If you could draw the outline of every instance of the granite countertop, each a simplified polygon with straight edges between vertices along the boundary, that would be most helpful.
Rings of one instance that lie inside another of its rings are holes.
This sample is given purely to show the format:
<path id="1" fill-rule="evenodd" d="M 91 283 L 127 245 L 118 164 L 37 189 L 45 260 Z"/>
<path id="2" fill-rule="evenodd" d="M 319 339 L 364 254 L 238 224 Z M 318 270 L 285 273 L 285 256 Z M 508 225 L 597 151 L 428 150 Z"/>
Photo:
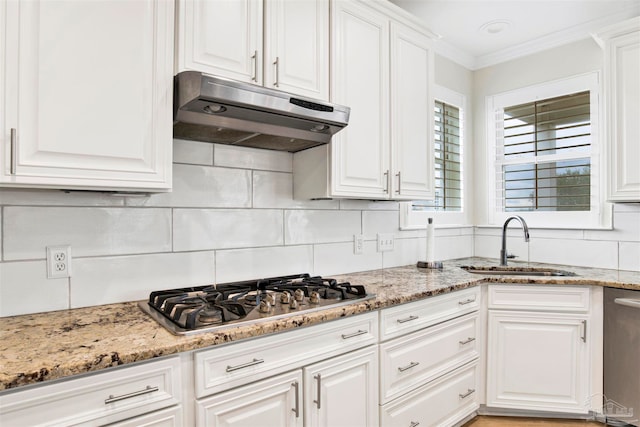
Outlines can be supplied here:
<path id="1" fill-rule="evenodd" d="M 375 299 L 336 308 L 243 326 L 234 326 L 207 333 L 185 336 L 174 336 L 140 310 L 136 302 L 131 302 L 36 314 L 0 318 L 0 391 L 17 387 L 99 370 L 106 368 L 202 348 L 314 324 L 421 299 L 431 296 L 475 286 L 481 283 L 506 283 L 572 285 L 593 285 L 640 290 L 640 272 L 588 268 L 543 264 L 522 264 L 518 265 L 554 268 L 575 272 L 577 276 L 557 277 L 503 276 L 471 274 L 459 268 L 463 265 L 496 266 L 496 260 L 479 258 L 445 261 L 443 270 L 429 270 L 408 266 L 332 276 L 338 280 L 364 285 L 369 293 L 377 294 Z"/>

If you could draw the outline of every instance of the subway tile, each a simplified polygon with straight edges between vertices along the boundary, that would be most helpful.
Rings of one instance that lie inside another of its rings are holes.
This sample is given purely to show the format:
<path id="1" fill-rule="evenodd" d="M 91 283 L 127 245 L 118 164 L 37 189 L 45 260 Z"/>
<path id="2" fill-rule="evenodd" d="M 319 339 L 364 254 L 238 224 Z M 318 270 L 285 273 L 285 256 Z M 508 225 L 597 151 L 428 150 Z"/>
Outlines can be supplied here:
<path id="1" fill-rule="evenodd" d="M 619 269 L 622 270 L 640 271 L 640 242 L 619 242 Z"/>
<path id="2" fill-rule="evenodd" d="M 287 172 L 292 172 L 293 157 L 292 153 L 280 151 L 258 149 L 220 144 L 214 144 L 214 165 L 217 166 L 264 170 Z"/>
<path id="3" fill-rule="evenodd" d="M 465 235 L 441 236 L 437 235 L 435 242 L 435 255 L 436 261 L 442 261 L 469 257 L 473 256 L 473 236 L 469 235 Z M 424 260 L 426 256 L 426 238 L 419 238 L 419 259 Z"/>
<path id="4" fill-rule="evenodd" d="M 376 201 L 356 200 L 344 199 L 339 201 L 340 203 L 340 209 L 345 210 L 392 210 L 399 211 L 399 202 L 387 201 Z"/>
<path id="5" fill-rule="evenodd" d="M 4 237 L 3 247 L 5 260 L 32 259 L 45 259 L 46 246 L 70 244 L 73 257 L 164 252 L 171 250 L 171 211 L 167 209 L 60 207 L 37 208 L 31 207 L 5 207 L 3 217 Z"/>
<path id="6" fill-rule="evenodd" d="M 376 239 L 378 233 L 389 233 L 393 234 L 398 238 L 415 238 L 425 236 L 426 230 L 413 230 L 401 231 L 399 228 L 399 211 L 363 211 L 362 213 L 363 233 L 367 239 Z"/>
<path id="7" fill-rule="evenodd" d="M 364 241 L 363 254 L 358 255 L 354 254 L 353 242 L 343 243 L 318 244 L 314 246 L 314 274 L 323 276 L 378 269 L 382 268 L 382 253 L 377 252 L 376 242 Z"/>
<path id="8" fill-rule="evenodd" d="M 46 261 L 28 261 L 26 262 L 10 262 L 0 263 L 0 317 L 59 310 L 69 308 L 69 278 L 47 279 Z"/>
<path id="9" fill-rule="evenodd" d="M 385 252 L 382 253 L 383 259 L 383 268 L 386 268 L 409 265 L 415 265 L 419 259 L 420 253 L 423 247 L 420 243 L 425 241 L 418 238 L 410 238 L 408 239 L 395 239 L 394 244 L 394 250 Z M 426 247 L 424 247 L 425 252 L 426 254 Z"/>
<path id="10" fill-rule="evenodd" d="M 614 212 L 613 225 L 613 230 L 585 230 L 585 239 L 594 240 L 608 240 L 629 241 L 640 242 L 640 211 L 636 212 L 624 210 Z"/>
<path id="11" fill-rule="evenodd" d="M 283 244 L 283 211 L 279 210 L 255 209 L 228 209 L 224 210 L 206 209 L 174 209 L 173 222 L 174 250 L 180 251 L 275 246 Z"/>
<path id="12" fill-rule="evenodd" d="M 125 197 L 112 195 L 104 193 L 79 191 L 44 190 L 42 189 L 6 189 L 0 189 L 0 205 L 47 206 L 124 206 Z"/>
<path id="13" fill-rule="evenodd" d="M 174 164 L 173 169 L 173 190 L 168 193 L 160 193 L 142 198 L 132 198 L 127 201 L 127 205 L 140 206 L 194 207 L 231 208 L 251 207 L 251 171 L 247 170 L 204 166 Z"/>
<path id="14" fill-rule="evenodd" d="M 618 243 L 611 241 L 578 240 L 558 239 L 533 239 L 530 246 L 532 262 L 537 262 L 561 264 L 590 267 L 614 269 L 618 268 Z"/>
<path id="15" fill-rule="evenodd" d="M 253 171 L 253 208 L 260 208 L 297 209 L 338 209 L 340 203 L 336 200 L 293 200 L 293 177 L 291 173 L 274 172 L 266 171 Z"/>
<path id="16" fill-rule="evenodd" d="M 285 244 L 309 244 L 316 243 L 349 242 L 353 242 L 353 235 L 361 233 L 361 216 L 359 211 L 303 210 L 287 210 L 285 213 Z"/>
<path id="17" fill-rule="evenodd" d="M 254 248 L 216 251 L 216 282 L 221 283 L 242 280 L 249 280 L 264 277 L 269 277 L 292 274 L 307 273 L 313 273 L 313 247 L 309 245 L 297 245 L 295 246 L 277 246 L 262 248 Z"/>
<path id="18" fill-rule="evenodd" d="M 625 213 L 629 212 L 633 213 L 640 214 L 640 203 L 616 203 L 613 205 L 613 209 L 614 215 L 620 212 L 625 212 Z"/>
<path id="19" fill-rule="evenodd" d="M 87 258 L 74 259 L 73 273 L 71 279 L 71 307 L 73 308 L 147 299 L 150 293 L 156 290 L 205 285 L 214 283 L 215 274 L 214 251 L 209 251 L 197 252 L 156 254 L 127 256 Z"/>
<path id="20" fill-rule="evenodd" d="M 204 142 L 174 139 L 173 144 L 173 162 L 178 163 L 200 165 L 210 166 L 213 165 L 213 144 Z"/>

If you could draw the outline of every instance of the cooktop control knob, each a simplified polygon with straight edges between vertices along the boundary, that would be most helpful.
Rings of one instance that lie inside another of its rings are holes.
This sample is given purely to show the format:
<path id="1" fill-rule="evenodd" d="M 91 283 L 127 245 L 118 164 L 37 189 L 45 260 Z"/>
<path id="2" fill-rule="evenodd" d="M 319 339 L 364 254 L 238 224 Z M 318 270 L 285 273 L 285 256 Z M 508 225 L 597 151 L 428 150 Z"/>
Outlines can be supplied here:
<path id="1" fill-rule="evenodd" d="M 264 300 L 263 299 L 260 303 L 258 310 L 262 313 L 268 313 L 271 309 L 271 305 L 268 301 Z"/>
<path id="2" fill-rule="evenodd" d="M 289 304 L 290 308 L 291 309 L 297 309 L 298 307 L 298 303 L 294 298 L 292 301 L 291 299 L 290 306 Z"/>
<path id="3" fill-rule="evenodd" d="M 311 304 L 319 304 L 320 300 L 320 297 L 318 292 L 317 291 L 313 291 L 310 295 L 309 300 Z"/>
<path id="4" fill-rule="evenodd" d="M 294 293 L 294 297 L 296 301 L 300 302 L 303 301 L 304 297 L 304 291 L 301 289 L 296 289 Z"/>
<path id="5" fill-rule="evenodd" d="M 291 295 L 288 291 L 284 291 L 284 292 L 280 294 L 280 302 L 283 304 L 289 304 L 291 301 Z"/>
<path id="6" fill-rule="evenodd" d="M 266 302 L 267 302 L 272 306 L 276 305 L 275 304 L 275 298 L 273 294 L 267 294 L 266 299 L 265 297 Z"/>

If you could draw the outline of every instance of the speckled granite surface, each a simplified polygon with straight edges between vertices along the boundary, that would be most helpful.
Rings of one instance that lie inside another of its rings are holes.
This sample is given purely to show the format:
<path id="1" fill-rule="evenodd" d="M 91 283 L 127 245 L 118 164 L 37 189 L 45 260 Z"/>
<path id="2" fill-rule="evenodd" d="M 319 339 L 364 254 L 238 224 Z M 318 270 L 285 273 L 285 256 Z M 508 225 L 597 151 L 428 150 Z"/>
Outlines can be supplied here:
<path id="1" fill-rule="evenodd" d="M 536 284 L 570 284 L 597 285 L 640 290 L 640 273 L 634 272 L 536 264 L 529 265 L 567 270 L 578 274 L 570 277 L 488 276 L 469 273 L 459 268 L 463 265 L 496 266 L 496 260 L 475 258 L 444 262 L 443 270 L 426 270 L 409 266 L 342 275 L 332 277 L 364 285 L 368 292 L 377 294 L 375 299 L 342 307 L 246 326 L 225 328 L 218 331 L 183 337 L 174 336 L 141 311 L 135 302 L 4 318 L 0 318 L 0 391 L 26 385 L 125 364 L 296 328 L 412 301 L 477 285 L 482 282 Z"/>

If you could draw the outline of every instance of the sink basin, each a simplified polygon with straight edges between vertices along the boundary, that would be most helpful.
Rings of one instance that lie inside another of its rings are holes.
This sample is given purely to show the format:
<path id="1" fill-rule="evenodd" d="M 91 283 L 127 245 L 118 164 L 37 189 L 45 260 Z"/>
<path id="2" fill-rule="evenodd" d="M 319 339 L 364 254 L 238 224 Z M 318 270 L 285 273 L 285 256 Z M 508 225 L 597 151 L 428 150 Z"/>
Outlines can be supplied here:
<path id="1" fill-rule="evenodd" d="M 488 275 L 507 275 L 530 276 L 576 276 L 576 274 L 572 272 L 562 270 L 546 268 L 511 266 L 462 266 L 461 268 L 470 273 Z"/>

